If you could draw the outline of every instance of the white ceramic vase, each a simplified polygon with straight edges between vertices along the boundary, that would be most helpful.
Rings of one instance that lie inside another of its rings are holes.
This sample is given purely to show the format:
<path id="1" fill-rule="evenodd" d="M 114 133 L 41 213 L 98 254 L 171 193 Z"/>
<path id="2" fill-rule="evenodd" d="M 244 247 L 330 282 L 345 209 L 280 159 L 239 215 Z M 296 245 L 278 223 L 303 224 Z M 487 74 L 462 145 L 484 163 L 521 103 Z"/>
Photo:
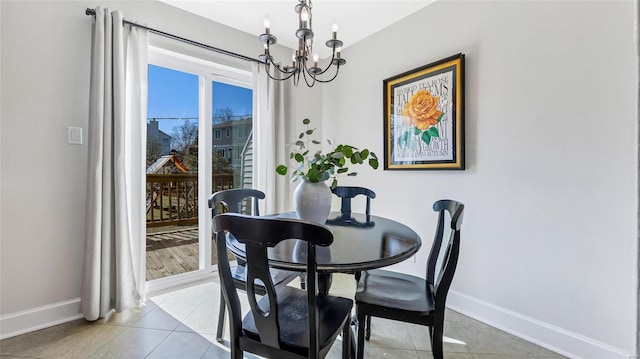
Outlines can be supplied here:
<path id="1" fill-rule="evenodd" d="M 294 208 L 298 218 L 321 224 L 325 224 L 331 208 L 332 194 L 330 189 L 326 182 L 310 182 L 306 180 L 302 180 L 297 186 L 294 192 L 293 199 Z"/>

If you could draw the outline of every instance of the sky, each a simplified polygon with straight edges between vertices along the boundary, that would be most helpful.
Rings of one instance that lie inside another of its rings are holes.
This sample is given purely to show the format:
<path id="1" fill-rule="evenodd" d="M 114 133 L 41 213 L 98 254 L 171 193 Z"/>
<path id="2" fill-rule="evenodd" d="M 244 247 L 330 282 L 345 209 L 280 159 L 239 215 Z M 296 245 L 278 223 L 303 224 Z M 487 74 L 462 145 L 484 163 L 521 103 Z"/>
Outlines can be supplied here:
<path id="1" fill-rule="evenodd" d="M 198 76 L 149 64 L 148 83 L 148 118 L 198 118 Z M 213 113 L 216 109 L 228 107 L 232 109 L 234 115 L 250 115 L 252 111 L 252 90 L 217 82 L 213 82 Z M 181 120 L 159 120 L 160 129 L 166 133 L 172 136 L 173 128 L 181 124 Z"/>

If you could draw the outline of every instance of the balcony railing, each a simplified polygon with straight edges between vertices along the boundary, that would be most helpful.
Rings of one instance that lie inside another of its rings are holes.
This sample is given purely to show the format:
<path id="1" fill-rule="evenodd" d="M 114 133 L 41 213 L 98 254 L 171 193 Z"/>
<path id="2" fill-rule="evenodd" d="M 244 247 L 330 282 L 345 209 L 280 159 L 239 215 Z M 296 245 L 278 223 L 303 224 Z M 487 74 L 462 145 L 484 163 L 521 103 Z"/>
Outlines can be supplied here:
<path id="1" fill-rule="evenodd" d="M 175 225 L 183 225 L 196 224 L 198 220 L 198 175 L 197 174 L 146 174 L 146 219 L 147 227 L 153 227 Z M 233 173 L 227 174 L 213 174 L 213 192 L 233 188 Z"/>

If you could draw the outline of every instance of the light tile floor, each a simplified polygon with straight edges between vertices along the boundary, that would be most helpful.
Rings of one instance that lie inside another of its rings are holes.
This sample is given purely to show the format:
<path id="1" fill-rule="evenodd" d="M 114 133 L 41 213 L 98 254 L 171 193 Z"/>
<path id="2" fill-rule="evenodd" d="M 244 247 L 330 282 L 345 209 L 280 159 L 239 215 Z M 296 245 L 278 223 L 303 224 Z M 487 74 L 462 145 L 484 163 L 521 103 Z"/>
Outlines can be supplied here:
<path id="1" fill-rule="evenodd" d="M 79 320 L 0 341 L 0 357 L 7 358 L 178 358 L 229 358 L 227 333 L 225 345 L 215 342 L 219 300 L 219 285 L 213 282 L 193 286 L 152 297 L 144 308 L 129 310 L 123 313 L 114 313 L 109 318 L 91 323 Z M 497 359 L 520 358 L 555 359 L 564 357 L 448 309 L 446 314 L 445 333 L 445 359 Z M 426 327 L 374 318 L 372 324 L 372 338 L 365 345 L 365 358 L 432 359 Z M 352 276 L 335 275 L 331 293 L 347 296 L 353 296 L 355 283 Z M 342 343 L 338 340 L 330 351 L 328 358 L 340 358 Z M 243 303 L 243 308 L 248 308 L 248 303 Z M 248 353 L 247 358 L 256 358 Z"/>

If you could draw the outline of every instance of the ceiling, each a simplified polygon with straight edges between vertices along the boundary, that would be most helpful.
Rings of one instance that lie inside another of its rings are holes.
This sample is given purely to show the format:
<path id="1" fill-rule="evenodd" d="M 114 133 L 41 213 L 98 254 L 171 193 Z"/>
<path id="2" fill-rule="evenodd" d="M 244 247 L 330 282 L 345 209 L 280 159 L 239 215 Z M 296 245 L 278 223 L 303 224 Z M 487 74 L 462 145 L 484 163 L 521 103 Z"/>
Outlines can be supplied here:
<path id="1" fill-rule="evenodd" d="M 331 37 L 331 27 L 334 22 L 338 24 L 338 39 L 342 40 L 344 44 L 343 49 L 348 47 L 382 29 L 423 8 L 436 0 L 393 0 L 389 1 L 347 0 L 312 0 L 312 17 L 314 36 L 314 51 L 322 58 L 331 57 L 331 51 L 323 44 Z M 256 36 L 256 56 L 263 51 L 257 39 L 258 35 L 264 33 L 263 21 L 266 15 L 270 18 L 271 26 L 271 33 L 277 37 L 278 43 L 290 48 L 297 48 L 298 42 L 295 33 L 298 27 L 298 19 L 294 9 L 299 0 L 281 0 L 277 1 L 261 0 L 215 0 L 211 1 L 195 0 L 159 0 L 165 3 Z"/>

